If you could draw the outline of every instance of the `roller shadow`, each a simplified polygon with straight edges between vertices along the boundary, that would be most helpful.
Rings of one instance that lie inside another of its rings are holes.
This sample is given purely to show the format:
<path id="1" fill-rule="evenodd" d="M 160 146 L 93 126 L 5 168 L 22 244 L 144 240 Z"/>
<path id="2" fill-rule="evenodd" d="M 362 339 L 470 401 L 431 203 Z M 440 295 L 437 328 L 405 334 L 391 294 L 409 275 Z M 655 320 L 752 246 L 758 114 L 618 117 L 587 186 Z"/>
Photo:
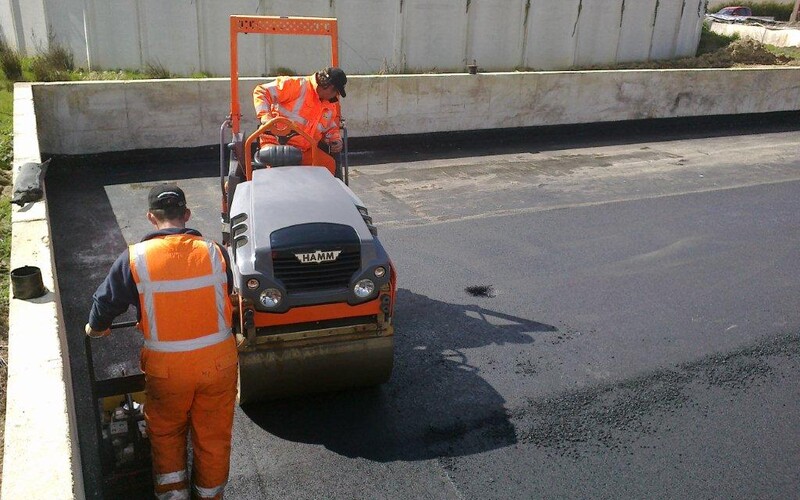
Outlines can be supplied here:
<path id="1" fill-rule="evenodd" d="M 344 456 L 361 457 L 380 462 L 422 460 L 445 456 L 463 456 L 508 446 L 516 443 L 516 434 L 504 406 L 505 401 L 482 376 L 480 369 L 470 364 L 470 355 L 463 350 L 498 344 L 531 344 L 537 334 L 556 331 L 555 327 L 526 319 L 502 314 L 472 305 L 451 304 L 399 289 L 395 314 L 395 364 L 391 380 L 381 387 L 272 402 L 242 408 L 244 414 L 264 430 L 289 441 L 318 444 Z"/>

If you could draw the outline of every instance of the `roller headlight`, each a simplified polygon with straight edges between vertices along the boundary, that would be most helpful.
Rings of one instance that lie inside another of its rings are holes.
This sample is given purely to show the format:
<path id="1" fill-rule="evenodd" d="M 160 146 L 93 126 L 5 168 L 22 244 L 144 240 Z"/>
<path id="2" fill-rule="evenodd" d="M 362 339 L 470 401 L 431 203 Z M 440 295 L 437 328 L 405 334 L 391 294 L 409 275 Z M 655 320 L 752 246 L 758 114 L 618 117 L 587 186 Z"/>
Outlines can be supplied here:
<path id="1" fill-rule="evenodd" d="M 356 296 L 360 298 L 365 298 L 372 294 L 375 288 L 374 281 L 367 279 L 362 279 L 356 283 L 353 290 Z"/>
<path id="2" fill-rule="evenodd" d="M 264 307 L 271 308 L 276 307 L 280 303 L 282 299 L 282 295 L 280 291 L 274 288 L 269 288 L 262 291 L 259 297 L 260 302 Z"/>
<path id="3" fill-rule="evenodd" d="M 386 273 L 386 269 L 383 267 L 376 267 L 374 271 L 374 275 L 378 278 L 382 278 L 385 274 Z"/>

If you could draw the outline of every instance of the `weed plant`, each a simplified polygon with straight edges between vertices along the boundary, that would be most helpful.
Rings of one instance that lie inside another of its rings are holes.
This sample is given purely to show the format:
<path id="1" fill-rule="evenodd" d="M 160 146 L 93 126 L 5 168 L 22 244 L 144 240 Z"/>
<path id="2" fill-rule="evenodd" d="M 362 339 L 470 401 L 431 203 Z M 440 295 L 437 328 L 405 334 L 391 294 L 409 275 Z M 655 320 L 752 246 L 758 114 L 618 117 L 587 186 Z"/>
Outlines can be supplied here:
<path id="1" fill-rule="evenodd" d="M 31 63 L 31 69 L 33 76 L 36 81 L 50 82 L 57 81 L 67 81 L 71 80 L 71 72 L 74 71 L 74 61 L 72 53 L 67 49 L 55 43 L 51 43 L 47 51 L 34 57 Z"/>
<path id="2" fill-rule="evenodd" d="M 158 61 L 151 61 L 146 64 L 144 72 L 147 78 L 156 79 L 170 79 L 173 75 Z"/>
<path id="3" fill-rule="evenodd" d="M 0 41 L 0 66 L 7 80 L 12 83 L 23 80 L 22 59 L 17 51 L 8 46 L 4 41 Z"/>

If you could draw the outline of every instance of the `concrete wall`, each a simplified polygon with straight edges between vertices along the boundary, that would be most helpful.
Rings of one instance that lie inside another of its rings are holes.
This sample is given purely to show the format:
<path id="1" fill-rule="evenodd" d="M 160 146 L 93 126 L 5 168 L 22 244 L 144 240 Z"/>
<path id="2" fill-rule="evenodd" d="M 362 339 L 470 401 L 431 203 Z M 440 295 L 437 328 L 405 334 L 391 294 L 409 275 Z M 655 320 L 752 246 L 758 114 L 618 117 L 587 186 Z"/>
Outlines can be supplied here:
<path id="1" fill-rule="evenodd" d="M 11 45 L 29 56 L 48 46 L 49 39 L 72 50 L 76 65 L 96 69 L 140 69 L 159 64 L 175 74 L 189 75 L 201 71 L 217 76 L 228 76 L 228 16 L 235 14 L 336 17 L 339 21 L 340 64 L 351 74 L 461 72 L 473 59 L 485 71 L 507 71 L 523 68 L 549 70 L 626 61 L 681 57 L 695 54 L 707 0 L 307 0 L 300 2 L 293 0 L 111 0 L 0 0 L 0 34 Z M 330 45 L 322 38 L 244 36 L 240 48 L 240 74 L 255 76 L 274 74 L 285 68 L 301 75 L 327 64 Z"/>
<path id="2" fill-rule="evenodd" d="M 355 77 L 349 85 L 345 108 L 353 135 L 378 135 L 667 117 L 800 110 L 800 68 L 752 69 L 569 72 Z M 36 300 L 10 300 L 9 367 L 2 498 L 84 498 L 69 369 L 65 354 L 64 333 L 45 200 L 12 211 L 12 243 L 11 268 L 30 264 L 41 268 L 48 294 Z M 228 80 L 206 80 L 48 84 L 19 84 L 15 87 L 14 120 L 14 173 L 24 162 L 40 160 L 40 152 L 73 154 L 132 149 L 215 144 L 219 125 L 227 111 Z M 242 83 L 242 91 L 255 85 L 253 80 Z M 246 94 L 242 109 L 250 109 Z M 245 122 L 252 131 L 253 119 Z"/>
<path id="3" fill-rule="evenodd" d="M 348 97 L 341 103 L 351 137 L 552 125 L 603 121 L 800 110 L 800 67 L 768 69 L 635 70 L 619 71 L 486 73 L 481 74 L 354 76 L 348 81 Z M 188 79 L 168 81 L 91 82 L 34 84 L 41 151 L 50 154 L 79 154 L 151 148 L 203 146 L 218 143 L 219 128 L 229 110 L 229 83 L 227 79 Z M 243 79 L 240 88 L 243 130 L 255 130 L 251 90 L 261 79 Z"/>
<path id="4" fill-rule="evenodd" d="M 800 29 L 781 29 L 769 27 L 713 22 L 709 28 L 712 32 L 727 36 L 738 35 L 743 38 L 750 38 L 766 44 L 784 47 L 800 47 Z"/>
<path id="5" fill-rule="evenodd" d="M 78 444 L 74 400 L 57 282 L 46 201 L 42 201 L 23 207 L 12 206 L 12 237 L 11 268 L 35 266 L 40 268 L 47 293 L 39 298 L 24 300 L 11 297 L 9 304 L 8 371 L 1 497 L 5 499 L 84 499 L 83 478 Z M 15 179 L 23 163 L 40 161 L 33 97 L 30 84 L 17 84 L 14 93 L 14 152 L 13 171 Z"/>

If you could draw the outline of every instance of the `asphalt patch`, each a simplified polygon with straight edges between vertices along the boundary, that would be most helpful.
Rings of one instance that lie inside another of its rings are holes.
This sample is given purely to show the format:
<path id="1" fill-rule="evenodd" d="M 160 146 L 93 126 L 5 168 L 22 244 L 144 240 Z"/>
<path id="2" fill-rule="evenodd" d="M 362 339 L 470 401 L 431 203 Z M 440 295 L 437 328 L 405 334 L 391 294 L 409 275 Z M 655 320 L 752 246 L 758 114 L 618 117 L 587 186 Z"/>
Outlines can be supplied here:
<path id="1" fill-rule="evenodd" d="M 520 408 L 510 413 L 518 433 L 518 440 L 552 450 L 563 456 L 578 458 L 585 450 L 624 451 L 640 436 L 660 431 L 658 421 L 652 417 L 674 413 L 694 404 L 690 389 L 698 385 L 734 391 L 745 391 L 754 384 L 768 380 L 775 375 L 769 359 L 774 357 L 795 358 L 800 352 L 800 333 L 785 335 L 761 341 L 753 345 L 727 353 L 710 355 L 695 361 L 622 381 L 564 393 L 551 397 L 529 401 Z"/>

